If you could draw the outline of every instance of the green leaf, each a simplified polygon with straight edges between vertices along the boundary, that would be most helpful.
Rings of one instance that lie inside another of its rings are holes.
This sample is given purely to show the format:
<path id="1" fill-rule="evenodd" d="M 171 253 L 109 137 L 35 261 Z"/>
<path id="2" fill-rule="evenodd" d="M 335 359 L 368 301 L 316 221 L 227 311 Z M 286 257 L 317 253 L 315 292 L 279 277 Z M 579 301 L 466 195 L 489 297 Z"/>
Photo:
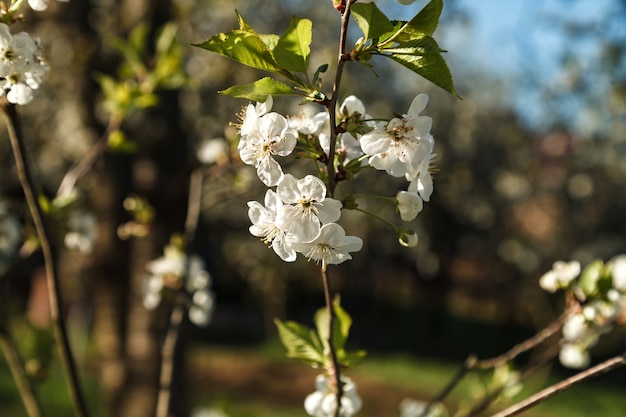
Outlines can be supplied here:
<path id="1" fill-rule="evenodd" d="M 409 21 L 391 21 L 393 28 L 380 36 L 380 43 L 384 42 L 392 38 L 394 42 L 401 43 L 412 41 L 425 36 L 432 36 L 438 25 L 439 18 L 443 7 L 443 0 L 433 0 L 414 17 Z"/>
<path id="2" fill-rule="evenodd" d="M 451 73 L 444 59 L 439 52 L 440 50 L 433 39 L 429 37 L 425 37 L 417 41 L 414 41 L 408 44 L 400 45 L 396 48 L 385 49 L 384 51 L 392 51 L 391 55 L 385 55 L 423 77 L 452 94 L 459 97 L 455 90 Z"/>
<path id="3" fill-rule="evenodd" d="M 356 3 L 352 5 L 350 9 L 358 25 L 361 29 L 366 39 L 370 39 L 377 38 L 382 35 L 391 31 L 394 29 L 393 25 L 383 12 L 373 3 Z"/>
<path id="4" fill-rule="evenodd" d="M 193 44 L 195 46 L 211 51 L 251 67 L 275 73 L 279 73 L 283 72 L 282 68 L 277 63 L 271 51 L 258 34 L 252 32 L 241 30 L 235 30 L 228 32 L 219 34 L 199 44 Z"/>
<path id="5" fill-rule="evenodd" d="M 249 32 L 253 34 L 256 34 L 256 32 L 245 20 L 238 11 L 239 10 L 235 10 L 237 17 L 239 25 L 239 29 L 243 31 Z"/>
<path id="6" fill-rule="evenodd" d="M 333 342 L 335 351 L 338 352 L 343 351 L 348 337 L 350 328 L 352 323 L 352 319 L 349 315 L 340 305 L 338 297 L 333 304 L 335 319 L 333 323 Z M 315 321 L 318 333 L 321 340 L 326 348 L 328 345 L 328 310 L 325 308 L 320 308 L 315 315 Z"/>
<path id="7" fill-rule="evenodd" d="M 273 51 L 277 44 L 280 38 L 278 35 L 274 34 L 260 34 L 258 35 L 260 38 L 265 44 L 269 50 Z"/>
<path id="8" fill-rule="evenodd" d="M 281 36 L 273 50 L 275 58 L 279 65 L 290 71 L 301 72 L 306 72 L 308 68 L 309 57 L 310 53 L 310 46 L 312 39 L 312 23 L 309 19 L 304 19 L 294 16 L 292 19 L 286 32 Z"/>
<path id="9" fill-rule="evenodd" d="M 315 366 L 319 366 L 325 364 L 325 357 L 323 353 L 323 348 L 317 335 L 313 330 L 296 322 L 290 321 L 285 322 L 275 319 L 274 321 L 277 327 L 280 339 L 287 350 L 287 357 L 300 359 Z"/>
<path id="10" fill-rule="evenodd" d="M 233 86 L 219 93 L 238 98 L 244 98 L 258 102 L 264 102 L 268 95 L 276 96 L 281 95 L 287 95 L 296 94 L 288 85 L 269 77 L 265 77 L 252 83 L 243 85 Z"/>
<path id="11" fill-rule="evenodd" d="M 435 31 L 438 25 L 438 23 L 443 7 L 443 0 L 432 0 L 429 4 L 424 7 L 414 18 L 409 21 L 407 28 L 403 32 L 407 30 L 431 36 Z"/>

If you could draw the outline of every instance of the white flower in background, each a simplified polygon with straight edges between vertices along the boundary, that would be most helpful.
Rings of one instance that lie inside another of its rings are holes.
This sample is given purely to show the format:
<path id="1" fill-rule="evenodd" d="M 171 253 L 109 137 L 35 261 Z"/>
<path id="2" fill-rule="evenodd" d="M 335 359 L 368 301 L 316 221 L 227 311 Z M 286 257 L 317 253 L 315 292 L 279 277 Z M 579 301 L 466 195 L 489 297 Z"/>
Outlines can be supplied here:
<path id="1" fill-rule="evenodd" d="M 312 112 L 310 108 L 306 108 L 299 117 L 290 117 L 288 120 L 290 128 L 291 128 L 305 135 L 317 136 L 322 141 L 321 137 L 324 136 L 326 142 L 328 142 L 330 131 L 330 117 L 328 112 L 324 111 L 311 115 Z"/>
<path id="2" fill-rule="evenodd" d="M 248 216 L 253 224 L 249 229 L 250 233 L 254 236 L 262 238 L 265 243 L 271 246 L 277 255 L 285 261 L 290 262 L 295 261 L 297 255 L 287 238 L 287 230 L 277 225 L 276 219 L 277 213 L 284 203 L 275 192 L 271 190 L 267 190 L 264 201 L 265 206 L 255 201 L 248 202 Z"/>
<path id="3" fill-rule="evenodd" d="M 307 414 L 314 417 L 333 417 L 337 408 L 336 393 L 334 388 L 329 383 L 328 378 L 323 375 L 316 376 L 316 391 L 306 397 L 304 405 Z M 350 417 L 356 414 L 362 407 L 362 401 L 357 391 L 356 386 L 349 377 L 342 377 L 343 390 L 343 394 L 341 398 L 341 406 L 339 414 L 342 417 Z"/>
<path id="4" fill-rule="evenodd" d="M 443 404 L 439 402 L 432 404 L 427 414 L 423 415 L 423 413 L 427 406 L 427 402 L 406 398 L 401 401 L 399 406 L 400 410 L 400 417 L 442 417 L 448 415 L 447 410 Z"/>
<path id="5" fill-rule="evenodd" d="M 175 291 L 183 289 L 190 295 L 191 301 L 189 312 L 190 321 L 199 326 L 204 326 L 208 324 L 211 318 L 214 307 L 214 297 L 210 289 L 211 279 L 203 261 L 200 257 L 193 255 L 188 259 L 181 249 L 171 244 L 165 247 L 163 256 L 153 261 L 147 263 L 146 267 L 150 274 L 146 282 L 143 303 L 146 309 L 155 309 L 160 304 L 164 289 Z M 184 283 L 185 274 L 187 268 L 187 275 Z"/>
<path id="6" fill-rule="evenodd" d="M 626 255 L 620 255 L 613 258 L 610 262 L 611 272 L 613 283 L 613 287 L 622 293 L 626 291 Z"/>
<path id="7" fill-rule="evenodd" d="M 403 221 L 410 221 L 416 218 L 417 214 L 423 209 L 423 201 L 417 193 L 413 192 L 404 191 L 400 191 L 396 197 L 397 202 L 397 206 L 400 216 Z"/>
<path id="8" fill-rule="evenodd" d="M 539 285 L 545 290 L 553 293 L 560 289 L 567 288 L 572 281 L 581 273 L 581 264 L 577 261 L 566 262 L 562 261 L 558 261 L 553 264 L 553 268 L 542 276 L 539 281 Z"/>
<path id="9" fill-rule="evenodd" d="M 380 123 L 376 125 L 375 129 L 363 135 L 360 140 L 362 149 L 366 154 L 370 155 L 369 164 L 376 169 L 383 170 L 395 177 L 405 176 L 409 179 L 415 179 L 420 173 L 420 168 L 423 161 L 431 157 L 432 145 L 435 141 L 430 133 L 432 118 L 425 116 L 420 116 L 420 112 L 424 109 L 428 101 L 428 95 L 420 94 L 414 98 L 406 115 L 401 118 L 395 118 L 387 123 Z"/>
<path id="10" fill-rule="evenodd" d="M 355 96 L 351 95 L 345 99 L 340 108 L 339 112 L 341 116 L 346 117 L 359 116 L 366 117 L 365 107 L 361 100 Z"/>
<path id="11" fill-rule="evenodd" d="M 92 252 L 96 236 L 97 225 L 95 216 L 93 214 L 85 212 L 81 212 L 71 215 L 67 223 L 68 231 L 64 238 L 65 245 L 68 249 L 77 250 L 83 253 L 87 254 Z"/>
<path id="12" fill-rule="evenodd" d="M 48 68 L 39 47 L 38 43 L 26 33 L 22 32 L 12 35 L 7 24 L 0 23 L 0 95 L 6 94 L 9 102 L 22 105 L 30 102 L 33 97 L 33 90 L 38 88 L 42 81 L 42 77 L 46 73 Z"/>
<path id="13" fill-rule="evenodd" d="M 293 130 L 289 128 L 287 120 L 280 114 L 274 112 L 258 117 L 254 116 L 256 123 L 248 123 L 246 119 L 242 128 L 242 134 L 238 148 L 242 161 L 257 168 L 257 175 L 266 186 L 274 186 L 283 178 L 283 172 L 281 166 L 274 160 L 273 155 L 284 156 L 290 155 L 297 143 L 297 138 Z"/>
<path id="14" fill-rule="evenodd" d="M 309 242 L 319 236 L 320 230 L 322 224 L 335 222 L 340 218 L 342 203 L 336 199 L 326 197 L 326 186 L 320 179 L 312 175 L 308 175 L 299 180 L 290 174 L 286 174 L 283 179 L 278 185 L 276 192 L 285 205 L 278 207 L 276 220 L 277 226 L 292 235 L 294 241 L 301 242 Z"/>
<path id="15" fill-rule="evenodd" d="M 588 367 L 590 363 L 590 357 L 585 346 L 573 343 L 566 343 L 561 346 L 559 355 L 559 359 L 562 365 L 569 368 L 576 369 L 582 369 Z"/>
<path id="16" fill-rule="evenodd" d="M 205 140 L 199 147 L 196 155 L 200 162 L 206 164 L 215 164 L 213 163 L 221 164 L 228 161 L 229 150 L 227 142 L 223 139 L 219 138 Z"/>
<path id="17" fill-rule="evenodd" d="M 36 11 L 42 11 L 46 10 L 48 6 L 49 0 L 28 0 L 28 3 L 31 8 Z M 68 0 L 60 0 L 58 1 L 65 2 L 70 1 Z"/>
<path id="18" fill-rule="evenodd" d="M 353 259 L 349 253 L 361 251 L 364 242 L 358 237 L 345 235 L 345 230 L 339 225 L 335 223 L 329 223 L 322 226 L 320 230 L 319 236 L 309 243 L 292 243 L 293 247 L 309 259 L 326 264 L 340 264 L 347 260 Z"/>

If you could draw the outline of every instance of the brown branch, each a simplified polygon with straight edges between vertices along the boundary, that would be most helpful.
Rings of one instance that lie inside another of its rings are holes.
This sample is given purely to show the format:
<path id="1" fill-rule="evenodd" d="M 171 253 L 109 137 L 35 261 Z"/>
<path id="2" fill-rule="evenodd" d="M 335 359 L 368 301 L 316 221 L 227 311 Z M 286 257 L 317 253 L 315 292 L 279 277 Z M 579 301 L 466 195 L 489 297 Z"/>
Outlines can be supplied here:
<path id="1" fill-rule="evenodd" d="M 625 365 L 626 365 L 626 353 L 610 359 L 600 364 L 579 373 L 547 388 L 508 408 L 493 415 L 492 417 L 509 417 L 517 415 L 558 394 L 568 389 L 577 384 L 594 378 Z"/>
<path id="2" fill-rule="evenodd" d="M 64 318 L 59 280 L 49 238 L 50 234 L 38 199 L 35 193 L 36 186 L 27 159 L 18 115 L 15 106 L 7 101 L 5 96 L 0 99 L 0 107 L 5 115 L 6 125 L 16 163 L 17 174 L 26 199 L 41 247 L 44 258 L 44 263 L 48 288 L 50 311 L 55 337 L 58 344 L 62 364 L 68 384 L 68 388 L 75 413 L 79 417 L 84 417 L 88 415 L 84 397 L 81 390 L 78 373 L 70 345 Z"/>
<path id="3" fill-rule="evenodd" d="M 335 169 L 335 160 L 334 156 L 336 148 L 338 135 L 336 116 L 336 108 L 343 70 L 345 62 L 345 54 L 347 34 L 350 12 L 349 4 L 346 4 L 341 16 L 341 27 L 338 62 L 333 87 L 333 91 L 331 99 L 326 104 L 330 118 L 330 141 L 328 159 L 326 162 L 328 188 L 327 192 L 329 197 L 333 197 L 336 186 Z"/>
<path id="4" fill-rule="evenodd" d="M 559 331 L 562 327 L 565 320 L 571 312 L 571 310 L 566 308 L 565 312 L 554 321 L 542 330 L 532 337 L 516 345 L 508 351 L 503 354 L 493 358 L 484 360 L 477 361 L 475 365 L 476 368 L 485 369 L 496 367 L 512 360 L 520 354 L 534 348 L 547 339 Z"/>
<path id="5" fill-rule="evenodd" d="M 340 366 L 336 354 L 334 346 L 334 328 L 335 314 L 330 286 L 327 271 L 327 265 L 323 260 L 321 270 L 326 306 L 328 317 L 328 338 L 327 340 L 332 364 L 332 368 L 329 372 L 331 380 L 336 386 L 336 408 L 334 417 L 339 417 L 341 409 L 341 399 L 343 395 L 343 387 L 341 381 L 341 377 Z"/>
<path id="6" fill-rule="evenodd" d="M 462 381 L 466 374 L 475 369 L 488 369 L 493 368 L 508 362 L 514 359 L 520 354 L 534 348 L 561 329 L 566 317 L 572 312 L 568 308 L 561 316 L 551 323 L 545 328 L 530 338 L 514 346 L 508 351 L 503 354 L 493 358 L 482 360 L 478 360 L 475 355 L 470 355 L 466 360 L 463 365 L 451 380 L 435 398 L 429 401 L 418 417 L 424 417 L 435 403 L 443 401 L 456 386 Z M 481 403 L 479 406 L 482 410 L 486 404 Z"/>
<path id="7" fill-rule="evenodd" d="M 43 416 L 37 396 L 33 387 L 30 382 L 28 377 L 25 372 L 22 361 L 20 357 L 14 342 L 4 325 L 4 323 L 0 323 L 0 347 L 5 357 L 8 364 L 22 401 L 27 413 L 28 417 L 41 417 Z"/>
<path id="8" fill-rule="evenodd" d="M 177 346 L 180 333 L 181 324 L 186 310 L 186 304 L 183 297 L 179 297 L 170 314 L 167 332 L 162 346 L 161 353 L 160 385 L 157 401 L 156 417 L 168 417 L 171 395 L 171 385 L 173 377 L 175 351 Z M 190 252 L 197 228 L 201 209 L 201 202 L 203 175 L 201 170 L 196 170 L 191 175 L 190 179 L 188 203 L 183 239 L 184 249 L 186 253 L 186 262 L 183 280 L 188 279 L 189 263 L 191 255 Z"/>

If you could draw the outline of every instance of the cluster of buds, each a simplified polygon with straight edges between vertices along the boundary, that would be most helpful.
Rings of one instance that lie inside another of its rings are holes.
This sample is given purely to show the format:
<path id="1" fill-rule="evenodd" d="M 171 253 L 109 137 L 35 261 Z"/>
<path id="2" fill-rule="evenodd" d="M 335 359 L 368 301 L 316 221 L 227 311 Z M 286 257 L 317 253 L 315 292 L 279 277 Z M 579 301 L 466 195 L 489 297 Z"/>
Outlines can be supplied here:
<path id="1" fill-rule="evenodd" d="M 566 318 L 562 330 L 563 336 L 561 342 L 559 359 L 564 366 L 579 369 L 586 368 L 590 363 L 589 349 L 597 343 L 601 335 L 610 332 L 615 325 L 622 325 L 626 323 L 626 255 L 618 255 L 606 263 L 600 260 L 590 263 L 582 272 L 580 263 L 576 261 L 567 262 L 559 261 L 553 264 L 553 269 L 540 277 L 540 286 L 551 293 L 560 290 L 566 290 L 570 296 L 569 301 L 572 305 L 571 312 Z"/>
<path id="2" fill-rule="evenodd" d="M 146 282 L 143 303 L 147 309 L 154 309 L 160 305 L 163 299 L 175 297 L 183 291 L 189 301 L 189 320 L 199 326 L 206 326 L 210 322 L 214 306 L 214 297 L 210 288 L 211 278 L 202 259 L 195 255 L 187 257 L 179 245 L 173 243 L 165 247 L 163 256 L 148 263 L 147 268 L 150 274 Z"/>

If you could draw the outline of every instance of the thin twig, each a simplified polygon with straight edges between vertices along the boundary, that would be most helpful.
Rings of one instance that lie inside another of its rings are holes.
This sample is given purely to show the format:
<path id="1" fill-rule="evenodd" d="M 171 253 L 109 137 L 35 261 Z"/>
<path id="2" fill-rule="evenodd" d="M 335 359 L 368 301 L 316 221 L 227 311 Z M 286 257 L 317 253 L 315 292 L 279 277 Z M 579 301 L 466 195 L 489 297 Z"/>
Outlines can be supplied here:
<path id="1" fill-rule="evenodd" d="M 341 399 L 343 395 L 343 388 L 341 380 L 340 368 L 334 347 L 334 328 L 335 314 L 330 286 L 327 271 L 327 266 L 324 261 L 322 264 L 321 270 L 326 306 L 328 317 L 328 340 L 329 352 L 331 357 L 332 367 L 330 376 L 333 380 L 336 386 L 336 408 L 334 417 L 339 417 L 341 409 Z"/>
<path id="2" fill-rule="evenodd" d="M 509 417 L 517 415 L 542 402 L 568 389 L 577 384 L 594 378 L 625 365 L 626 365 L 626 353 L 610 359 L 600 364 L 579 373 L 547 388 L 508 408 L 493 415 L 492 417 Z"/>
<path id="3" fill-rule="evenodd" d="M 472 370 L 477 360 L 475 355 L 470 355 L 465 361 L 462 366 L 453 377 L 450 381 L 439 394 L 430 401 L 429 401 L 421 412 L 417 417 L 423 417 L 427 415 L 434 404 L 438 403 L 444 400 L 460 382 L 470 370 Z"/>
<path id="4" fill-rule="evenodd" d="M 178 299 L 170 314 L 167 332 L 162 346 L 161 353 L 160 387 L 157 402 L 156 417 L 168 417 L 171 394 L 171 387 L 173 376 L 175 351 L 177 346 L 180 333 L 180 329 L 186 308 L 185 300 Z M 183 238 L 183 243 L 186 254 L 186 262 L 183 280 L 188 280 L 190 252 L 197 228 L 201 209 L 201 201 L 203 176 L 202 171 L 198 169 L 191 174 L 189 189 L 188 205 Z"/>
<path id="5" fill-rule="evenodd" d="M 105 131 L 85 154 L 81 160 L 74 164 L 70 170 L 65 174 L 57 191 L 57 196 L 69 194 L 73 189 L 76 183 L 97 161 L 106 151 L 108 147 L 109 136 L 111 132 L 119 128 L 120 124 L 117 119 L 112 117 L 109 121 L 108 125 Z"/>
<path id="6" fill-rule="evenodd" d="M 485 369 L 493 368 L 510 361 L 517 357 L 520 354 L 534 348 L 547 339 L 556 333 L 561 329 L 566 318 L 570 315 L 571 310 L 566 308 L 565 312 L 549 325 L 532 337 L 516 345 L 508 351 L 503 354 L 493 358 L 484 360 L 479 360 L 475 365 L 476 368 Z"/>
<path id="7" fill-rule="evenodd" d="M 341 16 L 341 27 L 338 62 L 333 87 L 332 97 L 326 105 L 330 116 L 330 141 L 328 159 L 326 163 L 326 167 L 328 176 L 328 196 L 332 197 L 336 188 L 335 167 L 335 160 L 334 156 L 336 148 L 336 144 L 338 136 L 336 116 L 336 107 L 338 99 L 338 95 L 345 61 L 345 54 L 347 34 L 350 12 L 350 6 L 348 0 L 343 0 L 346 4 Z"/>
<path id="8" fill-rule="evenodd" d="M 31 417 L 41 417 L 43 416 L 39 402 L 36 393 L 27 376 L 24 369 L 23 364 L 13 340 L 9 334 L 3 323 L 0 323 L 0 347 L 5 357 L 17 387 L 28 416 Z"/>
<path id="9" fill-rule="evenodd" d="M 19 119 L 15 106 L 7 101 L 3 96 L 0 100 L 0 106 L 5 116 L 7 129 L 16 163 L 17 174 L 28 204 L 31 215 L 39 240 L 44 258 L 44 263 L 47 281 L 50 309 L 50 314 L 56 340 L 58 344 L 62 364 L 67 380 L 68 388 L 74 409 L 77 417 L 84 417 L 88 415 L 85 401 L 81 389 L 75 362 L 70 345 L 64 318 L 60 286 L 49 237 L 50 236 L 39 201 L 35 193 L 36 186 L 27 159 Z"/>
<path id="10" fill-rule="evenodd" d="M 478 360 L 475 355 L 470 355 L 459 370 L 439 394 L 427 404 L 418 417 L 424 417 L 435 403 L 443 401 L 463 379 L 467 373 L 475 369 L 490 369 L 508 362 L 514 359 L 522 353 L 534 348 L 561 329 L 564 322 L 567 317 L 572 311 L 568 308 L 562 315 L 539 332 L 530 338 L 514 346 L 508 351 L 501 355 L 488 359 L 482 360 Z"/>

